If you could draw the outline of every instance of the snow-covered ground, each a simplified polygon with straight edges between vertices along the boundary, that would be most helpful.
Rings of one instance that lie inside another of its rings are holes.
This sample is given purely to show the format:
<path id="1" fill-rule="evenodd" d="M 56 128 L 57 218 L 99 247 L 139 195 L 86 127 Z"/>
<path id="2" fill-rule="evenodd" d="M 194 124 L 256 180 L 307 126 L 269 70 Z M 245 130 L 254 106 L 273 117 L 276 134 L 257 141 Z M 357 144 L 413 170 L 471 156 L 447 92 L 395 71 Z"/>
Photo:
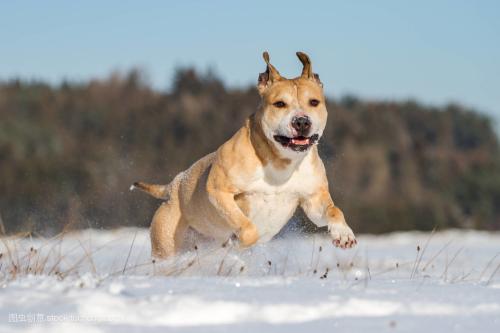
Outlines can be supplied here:
<path id="1" fill-rule="evenodd" d="M 334 248 L 326 236 L 291 235 L 247 250 L 239 250 L 230 244 L 224 247 L 206 244 L 191 244 L 191 251 L 166 262 L 153 262 L 149 256 L 149 242 L 147 231 L 142 229 L 121 229 L 113 231 L 92 230 L 67 234 L 51 239 L 3 238 L 0 245 L 0 332 L 148 332 L 192 332 L 275 332 L 380 332 L 384 331 L 405 332 L 500 332 L 500 234 L 472 231 L 450 231 L 434 233 L 397 233 L 380 236 L 360 235 L 357 249 L 344 251 Z"/>

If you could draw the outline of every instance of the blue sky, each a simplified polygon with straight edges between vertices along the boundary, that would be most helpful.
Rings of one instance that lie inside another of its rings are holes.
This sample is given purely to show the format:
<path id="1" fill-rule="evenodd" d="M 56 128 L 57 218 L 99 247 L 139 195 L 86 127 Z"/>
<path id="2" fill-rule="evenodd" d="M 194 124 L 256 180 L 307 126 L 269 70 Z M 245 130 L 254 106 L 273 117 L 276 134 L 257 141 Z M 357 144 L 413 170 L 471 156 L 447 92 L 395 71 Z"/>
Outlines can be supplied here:
<path id="1" fill-rule="evenodd" d="M 265 68 L 260 54 L 267 49 L 275 66 L 286 76 L 296 76 L 301 69 L 294 51 L 303 50 L 311 56 L 314 69 L 320 74 L 328 95 L 338 96 L 350 92 L 365 98 L 394 99 L 415 98 L 425 103 L 441 105 L 451 100 L 475 107 L 500 119 L 500 1 L 285 1 L 213 1 L 13 1 L 0 3 L 0 79 L 16 77 L 44 79 L 57 84 L 63 78 L 78 80 L 106 76 L 112 71 L 139 67 L 147 71 L 151 84 L 160 89 L 168 88 L 175 67 L 193 65 L 200 69 L 211 67 L 230 85 L 254 84 L 258 73 Z"/>

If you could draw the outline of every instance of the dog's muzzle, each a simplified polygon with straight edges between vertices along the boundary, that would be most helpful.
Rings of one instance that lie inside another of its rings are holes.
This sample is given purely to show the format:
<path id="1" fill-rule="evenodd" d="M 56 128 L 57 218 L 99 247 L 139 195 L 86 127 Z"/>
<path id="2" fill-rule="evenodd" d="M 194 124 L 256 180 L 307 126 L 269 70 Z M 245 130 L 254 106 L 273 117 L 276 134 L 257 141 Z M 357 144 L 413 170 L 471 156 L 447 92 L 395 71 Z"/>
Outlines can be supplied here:
<path id="1" fill-rule="evenodd" d="M 301 152 L 305 151 L 313 145 L 319 140 L 319 134 L 315 134 L 309 137 L 303 136 L 289 137 L 281 135 L 275 135 L 274 140 L 279 143 L 284 147 L 292 149 L 294 151 Z"/>

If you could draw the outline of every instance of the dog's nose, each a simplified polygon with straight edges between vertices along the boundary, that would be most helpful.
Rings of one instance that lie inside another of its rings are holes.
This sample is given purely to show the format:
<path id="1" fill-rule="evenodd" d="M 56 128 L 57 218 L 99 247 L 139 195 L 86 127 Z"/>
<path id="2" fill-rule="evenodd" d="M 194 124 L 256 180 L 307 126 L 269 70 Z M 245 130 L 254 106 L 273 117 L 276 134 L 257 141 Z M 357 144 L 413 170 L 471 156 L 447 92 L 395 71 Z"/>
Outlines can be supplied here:
<path id="1" fill-rule="evenodd" d="M 311 122 L 309 118 L 310 117 L 304 116 L 300 117 L 297 117 L 293 118 L 292 123 L 292 127 L 297 131 L 299 135 L 306 135 L 309 130 L 311 126 Z"/>

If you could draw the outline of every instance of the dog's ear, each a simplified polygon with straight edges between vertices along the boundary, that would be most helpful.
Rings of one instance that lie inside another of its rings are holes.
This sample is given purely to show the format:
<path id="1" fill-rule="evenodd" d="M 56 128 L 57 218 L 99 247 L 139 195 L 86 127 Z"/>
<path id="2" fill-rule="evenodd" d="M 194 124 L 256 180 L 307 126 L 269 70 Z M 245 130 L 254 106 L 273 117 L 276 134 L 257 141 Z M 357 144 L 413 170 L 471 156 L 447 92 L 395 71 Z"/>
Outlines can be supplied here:
<path id="1" fill-rule="evenodd" d="M 266 50 L 263 54 L 263 57 L 267 65 L 266 71 L 262 73 L 259 74 L 257 87 L 260 94 L 264 94 L 263 93 L 267 87 L 273 83 L 273 82 L 281 80 L 282 78 L 280 74 L 276 68 L 270 63 L 269 53 Z"/>
<path id="2" fill-rule="evenodd" d="M 314 81 L 320 85 L 320 86 L 324 86 L 323 85 L 319 78 L 319 74 L 313 73 L 310 59 L 308 55 L 302 52 L 297 52 L 296 54 L 299 59 L 303 65 L 303 68 L 301 76 L 303 78 L 310 79 Z"/>

